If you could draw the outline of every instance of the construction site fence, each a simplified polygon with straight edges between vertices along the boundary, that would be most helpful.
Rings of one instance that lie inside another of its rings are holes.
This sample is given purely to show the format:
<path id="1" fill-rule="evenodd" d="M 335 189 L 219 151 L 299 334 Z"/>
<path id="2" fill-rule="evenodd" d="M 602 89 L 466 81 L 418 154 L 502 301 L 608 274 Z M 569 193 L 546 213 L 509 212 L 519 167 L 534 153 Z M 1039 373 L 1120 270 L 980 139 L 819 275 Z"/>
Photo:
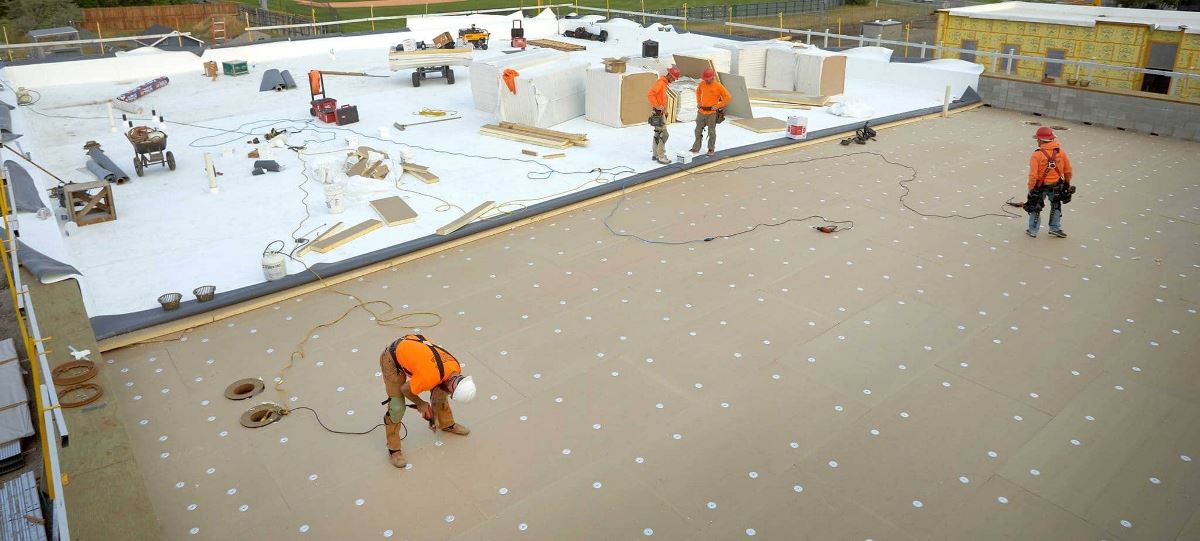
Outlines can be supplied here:
<path id="1" fill-rule="evenodd" d="M 646 13 L 652 15 L 662 15 L 712 20 L 723 20 L 729 18 L 765 17 L 801 13 L 818 12 L 843 5 L 845 0 L 795 0 L 791 1 L 754 3 L 746 4 L 689 6 L 684 4 L 679 7 L 646 10 Z M 583 7 L 579 9 L 593 9 Z"/>

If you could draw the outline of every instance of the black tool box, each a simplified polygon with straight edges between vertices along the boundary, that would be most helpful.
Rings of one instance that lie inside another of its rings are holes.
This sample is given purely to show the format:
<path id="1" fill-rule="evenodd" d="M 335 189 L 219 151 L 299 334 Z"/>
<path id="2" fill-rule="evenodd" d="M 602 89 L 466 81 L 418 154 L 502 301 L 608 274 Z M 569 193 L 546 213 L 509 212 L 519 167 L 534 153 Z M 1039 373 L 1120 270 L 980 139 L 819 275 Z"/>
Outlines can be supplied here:
<path id="1" fill-rule="evenodd" d="M 352 105 L 344 105 L 336 110 L 336 124 L 340 126 L 356 123 L 359 121 L 359 114 L 356 106 Z"/>

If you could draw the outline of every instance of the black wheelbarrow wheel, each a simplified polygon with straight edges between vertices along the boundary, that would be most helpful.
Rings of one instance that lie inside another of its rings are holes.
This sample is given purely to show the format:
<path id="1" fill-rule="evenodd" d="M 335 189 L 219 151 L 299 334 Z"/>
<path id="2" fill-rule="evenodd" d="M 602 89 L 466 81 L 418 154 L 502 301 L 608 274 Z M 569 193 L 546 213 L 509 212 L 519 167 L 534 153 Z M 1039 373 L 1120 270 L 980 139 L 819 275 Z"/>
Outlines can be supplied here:
<path id="1" fill-rule="evenodd" d="M 444 76 L 448 84 L 452 84 L 451 85 L 455 83 L 455 76 L 453 70 L 447 68 L 445 71 Z"/>
<path id="2" fill-rule="evenodd" d="M 412 85 L 415 87 L 419 87 L 420 85 L 421 74 L 418 72 L 414 72 L 412 75 Z"/>
<path id="3" fill-rule="evenodd" d="M 176 163 L 172 152 L 168 151 L 166 154 L 166 163 L 170 171 L 174 171 L 176 168 Z"/>
<path id="4" fill-rule="evenodd" d="M 143 176 L 144 167 L 140 156 L 135 156 L 133 160 L 134 164 L 134 168 L 137 176 Z"/>

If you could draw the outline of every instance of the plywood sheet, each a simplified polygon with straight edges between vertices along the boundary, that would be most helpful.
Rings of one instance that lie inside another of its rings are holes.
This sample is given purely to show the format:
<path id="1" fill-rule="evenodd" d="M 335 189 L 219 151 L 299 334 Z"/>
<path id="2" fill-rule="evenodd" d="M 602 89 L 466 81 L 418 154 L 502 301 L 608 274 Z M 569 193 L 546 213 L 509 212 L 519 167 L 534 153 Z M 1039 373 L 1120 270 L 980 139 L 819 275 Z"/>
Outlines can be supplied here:
<path id="1" fill-rule="evenodd" d="M 647 97 L 648 92 L 658 78 L 658 74 L 647 72 L 642 73 L 629 73 L 622 78 L 620 93 L 620 117 L 622 125 L 632 125 L 646 122 L 651 113 L 651 109 Z"/>
<path id="2" fill-rule="evenodd" d="M 700 58 L 676 54 L 674 57 L 676 63 L 676 67 L 680 70 L 681 76 L 699 80 L 706 69 L 715 69 L 712 60 L 705 58 Z"/>
<path id="3" fill-rule="evenodd" d="M 822 64 L 820 86 L 820 96 L 833 96 L 842 94 L 845 90 L 845 85 L 847 57 L 843 55 L 833 55 L 825 58 Z"/>
<path id="4" fill-rule="evenodd" d="M 726 115 L 741 118 L 749 118 L 753 117 L 753 113 L 750 102 L 747 88 L 745 78 L 739 75 L 735 75 L 726 73 L 720 73 L 719 76 L 721 83 L 729 92 L 731 96 L 730 102 L 725 108 Z"/>
<path id="5" fill-rule="evenodd" d="M 787 123 L 785 121 L 772 117 L 764 117 L 760 118 L 749 118 L 735 119 L 731 121 L 732 124 L 758 133 L 767 133 L 781 131 L 785 131 Z"/>
<path id="6" fill-rule="evenodd" d="M 398 196 L 393 196 L 385 198 L 370 201 L 370 206 L 380 215 L 383 220 L 389 227 L 399 225 L 410 223 L 416 221 L 418 215 L 403 199 Z"/>

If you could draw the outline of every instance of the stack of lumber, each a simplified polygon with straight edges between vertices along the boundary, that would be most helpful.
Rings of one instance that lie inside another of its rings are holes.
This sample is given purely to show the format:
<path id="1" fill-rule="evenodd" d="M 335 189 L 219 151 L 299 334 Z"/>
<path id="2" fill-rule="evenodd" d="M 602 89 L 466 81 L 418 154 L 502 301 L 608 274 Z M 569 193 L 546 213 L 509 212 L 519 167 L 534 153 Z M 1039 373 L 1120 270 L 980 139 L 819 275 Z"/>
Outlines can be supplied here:
<path id="1" fill-rule="evenodd" d="M 586 46 L 573 44 L 565 42 L 547 39 L 534 39 L 527 42 L 530 45 L 567 52 L 573 52 L 586 50 Z"/>
<path id="2" fill-rule="evenodd" d="M 682 78 L 668 85 L 668 112 L 667 116 L 668 122 L 695 122 L 698 112 L 698 105 L 696 95 L 697 80 Z"/>
<path id="3" fill-rule="evenodd" d="M 433 184 L 439 182 L 440 178 L 435 174 L 429 171 L 429 167 L 412 163 L 402 163 L 402 172 L 413 175 L 426 184 Z"/>
<path id="4" fill-rule="evenodd" d="M 471 64 L 473 49 L 467 48 L 455 48 L 453 49 L 429 49 L 409 51 L 390 51 L 389 56 L 389 68 L 393 71 L 405 69 L 412 69 L 420 67 L 448 66 L 466 66 Z"/>
<path id="5" fill-rule="evenodd" d="M 586 134 L 574 134 L 508 122 L 501 122 L 497 124 L 489 124 L 480 128 L 480 133 L 489 136 L 532 144 L 549 148 L 564 149 L 574 146 L 586 146 L 588 142 Z"/>
<path id="6" fill-rule="evenodd" d="M 780 107 L 806 108 L 813 107 L 822 107 L 828 104 L 831 99 L 827 96 L 812 96 L 797 92 L 777 90 L 749 89 L 749 96 L 752 101 L 762 105 Z"/>

